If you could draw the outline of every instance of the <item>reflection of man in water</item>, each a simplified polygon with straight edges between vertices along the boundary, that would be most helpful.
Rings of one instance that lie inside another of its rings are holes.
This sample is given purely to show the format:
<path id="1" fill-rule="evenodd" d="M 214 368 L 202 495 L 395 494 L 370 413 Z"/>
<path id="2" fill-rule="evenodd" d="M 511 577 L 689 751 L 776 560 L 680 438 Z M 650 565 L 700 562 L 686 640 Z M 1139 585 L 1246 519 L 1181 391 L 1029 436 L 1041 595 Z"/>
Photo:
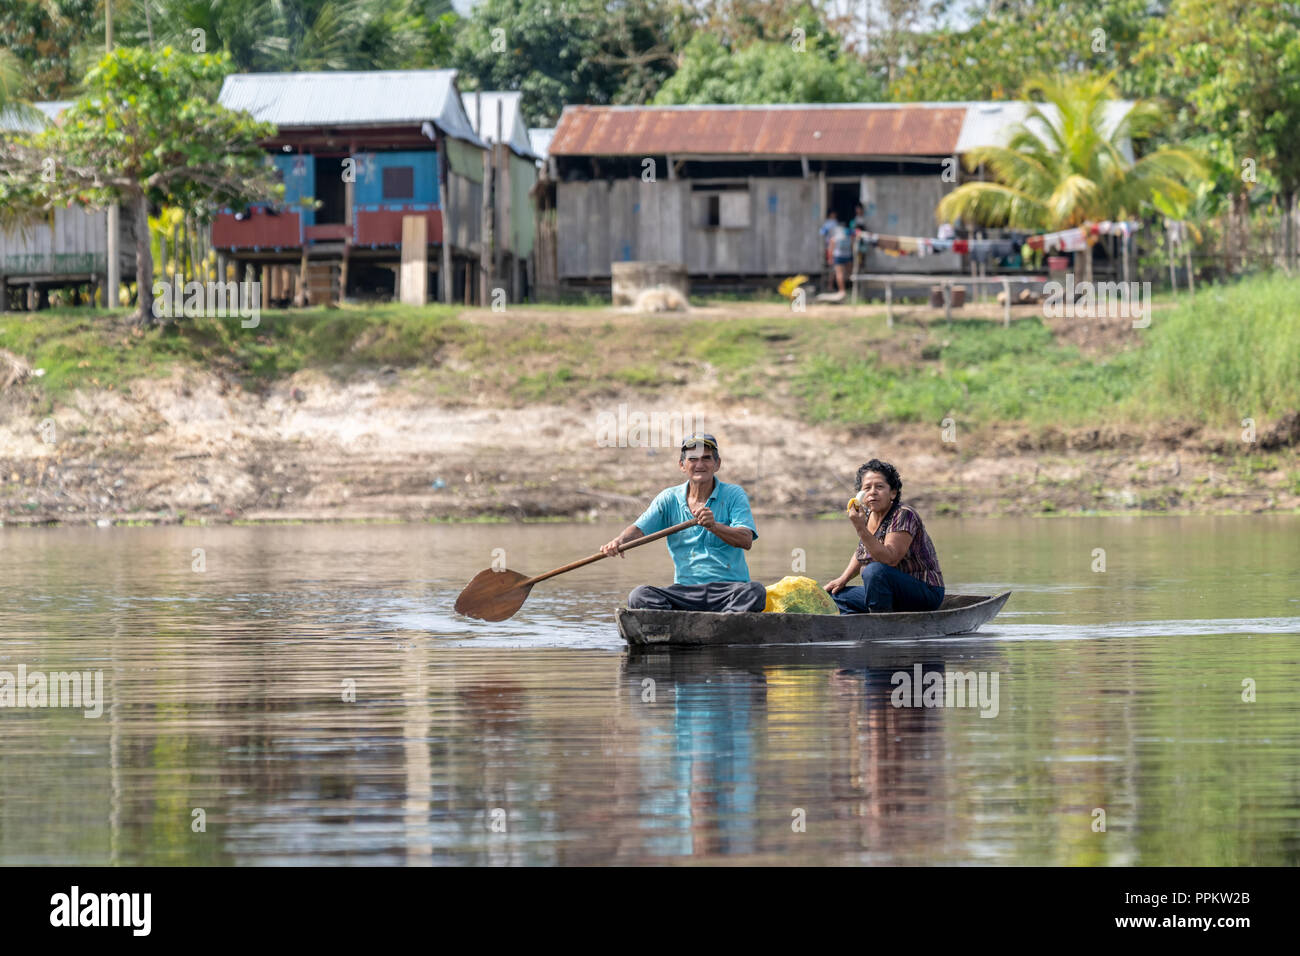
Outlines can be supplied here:
<path id="1" fill-rule="evenodd" d="M 894 656 L 889 667 L 871 649 L 820 648 L 709 648 L 688 656 L 630 649 L 624 672 L 626 696 L 639 729 L 639 774 L 630 789 L 636 793 L 641 847 L 650 856 L 780 853 L 804 863 L 859 856 L 864 850 L 889 856 L 891 862 L 932 862 L 966 839 L 967 820 L 952 802 L 960 787 L 954 784 L 945 724 L 950 722 L 940 709 L 891 706 L 892 674 L 915 666 Z M 643 694 L 647 676 L 657 684 L 658 704 L 646 705 Z M 944 660 L 921 660 L 924 671 L 945 672 Z M 807 830 L 793 828 L 795 808 L 806 811 Z M 860 662 L 868 667 L 834 668 Z"/>
<path id="2" fill-rule="evenodd" d="M 636 788 L 643 848 L 651 856 L 709 856 L 756 853 L 761 822 L 758 803 L 757 759 L 759 755 L 764 689 L 761 676 L 748 672 L 705 668 L 693 677 L 678 677 L 650 665 L 643 669 L 632 666 L 629 685 L 641 725 L 640 774 Z M 670 692 L 671 704 L 646 707 L 641 698 L 643 675 L 650 674 Z"/>

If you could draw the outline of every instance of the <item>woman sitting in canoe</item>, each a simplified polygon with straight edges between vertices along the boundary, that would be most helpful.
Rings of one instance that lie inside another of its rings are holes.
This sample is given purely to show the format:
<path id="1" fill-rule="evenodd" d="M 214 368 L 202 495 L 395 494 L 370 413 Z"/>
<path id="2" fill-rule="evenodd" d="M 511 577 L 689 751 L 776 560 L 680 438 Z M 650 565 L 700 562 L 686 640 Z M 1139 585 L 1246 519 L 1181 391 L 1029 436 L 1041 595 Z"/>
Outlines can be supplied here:
<path id="1" fill-rule="evenodd" d="M 918 514 L 901 502 L 901 479 L 893 465 L 873 458 L 857 470 L 857 484 L 860 490 L 855 503 L 851 501 L 848 516 L 860 541 L 857 550 L 841 576 L 825 585 L 843 614 L 848 613 L 935 610 L 942 604 L 945 588 L 934 546 Z M 862 586 L 848 586 L 860 571 L 863 582 Z"/>

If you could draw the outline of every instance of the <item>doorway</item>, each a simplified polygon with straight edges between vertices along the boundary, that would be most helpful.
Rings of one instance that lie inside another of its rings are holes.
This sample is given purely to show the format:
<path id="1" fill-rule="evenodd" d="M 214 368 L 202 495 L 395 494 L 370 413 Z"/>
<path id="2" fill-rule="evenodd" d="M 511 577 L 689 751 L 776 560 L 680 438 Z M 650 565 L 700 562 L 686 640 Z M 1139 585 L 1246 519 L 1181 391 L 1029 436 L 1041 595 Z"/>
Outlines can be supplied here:
<path id="1" fill-rule="evenodd" d="M 852 182 L 832 182 L 827 184 L 828 195 L 826 208 L 829 214 L 833 214 L 842 223 L 847 225 L 853 217 L 855 206 L 859 203 L 861 184 L 856 180 Z"/>
<path id="2" fill-rule="evenodd" d="M 346 222 L 346 190 L 343 180 L 343 157 L 315 157 L 315 197 L 321 204 L 315 213 L 315 223 L 319 225 L 328 224 L 341 224 Z"/>

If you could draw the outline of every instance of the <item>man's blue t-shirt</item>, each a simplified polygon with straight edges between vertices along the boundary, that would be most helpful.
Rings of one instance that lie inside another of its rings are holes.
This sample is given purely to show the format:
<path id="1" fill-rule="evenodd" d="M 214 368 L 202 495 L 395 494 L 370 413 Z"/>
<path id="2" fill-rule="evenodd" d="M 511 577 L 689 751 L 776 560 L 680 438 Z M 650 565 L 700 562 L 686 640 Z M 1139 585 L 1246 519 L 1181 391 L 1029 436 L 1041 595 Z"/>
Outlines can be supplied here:
<path id="1" fill-rule="evenodd" d="M 750 578 L 743 549 L 726 544 L 716 535 L 696 525 L 665 538 L 675 566 L 675 584 L 692 585 L 729 581 L 748 582 Z M 688 481 L 660 492 L 635 523 L 646 536 L 694 517 L 687 507 Z M 717 523 L 731 527 L 744 527 L 750 530 L 755 541 L 758 536 L 746 494 L 740 486 L 715 479 L 715 487 L 706 504 L 712 512 Z"/>

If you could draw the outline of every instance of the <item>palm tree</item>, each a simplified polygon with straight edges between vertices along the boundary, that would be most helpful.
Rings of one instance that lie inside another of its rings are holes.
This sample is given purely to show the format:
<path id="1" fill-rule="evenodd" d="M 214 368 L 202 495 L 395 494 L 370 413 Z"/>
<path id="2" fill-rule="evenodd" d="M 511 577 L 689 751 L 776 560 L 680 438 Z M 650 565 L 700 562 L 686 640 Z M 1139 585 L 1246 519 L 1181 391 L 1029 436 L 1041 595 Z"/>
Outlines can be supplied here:
<path id="1" fill-rule="evenodd" d="M 942 198 L 935 213 L 940 221 L 962 219 L 984 225 L 1047 231 L 1067 229 L 1089 221 L 1136 219 L 1158 194 L 1178 204 L 1192 201 L 1196 184 L 1208 175 L 1208 163 L 1193 150 L 1163 146 L 1131 162 L 1122 147 L 1125 140 L 1136 142 L 1152 135 L 1164 123 L 1165 109 L 1154 101 L 1135 101 L 1120 113 L 1108 107 L 1120 98 L 1111 73 L 1100 76 L 1080 75 L 1032 80 L 1023 89 L 1022 97 L 1035 102 L 1022 122 L 1014 128 L 1008 145 L 972 148 L 964 157 L 969 171 L 983 164 L 997 181 L 964 183 Z M 1091 246 L 1085 254 L 1086 277 L 1091 278 Z"/>
<path id="2" fill-rule="evenodd" d="M 426 66 L 431 55 L 430 20 L 452 9 L 448 0 L 421 3 L 416 0 L 145 0 L 124 15 L 123 33 L 143 45 L 191 50 L 199 38 L 207 52 L 228 51 L 237 70 L 249 72 L 396 69 Z"/>
<path id="3" fill-rule="evenodd" d="M 39 124 L 43 118 L 39 111 L 30 105 L 22 94 L 26 73 L 24 66 L 20 59 L 7 49 L 0 49 L 0 113 L 13 122 L 25 126 L 34 122 Z"/>

